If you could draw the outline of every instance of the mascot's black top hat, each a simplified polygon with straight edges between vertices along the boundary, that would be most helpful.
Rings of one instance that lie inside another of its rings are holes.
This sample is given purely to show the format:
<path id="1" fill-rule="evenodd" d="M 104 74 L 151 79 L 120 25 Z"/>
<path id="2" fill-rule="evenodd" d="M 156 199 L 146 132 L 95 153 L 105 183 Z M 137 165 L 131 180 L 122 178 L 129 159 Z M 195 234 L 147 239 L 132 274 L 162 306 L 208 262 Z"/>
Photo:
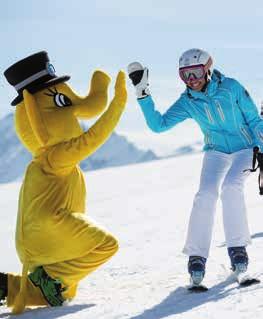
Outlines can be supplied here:
<path id="1" fill-rule="evenodd" d="M 65 76 L 57 77 L 55 74 L 55 70 L 53 66 L 49 61 L 48 52 L 42 51 L 35 54 L 29 56 L 19 61 L 8 68 L 4 73 L 4 75 L 9 83 L 17 90 L 18 96 L 12 101 L 11 105 L 15 106 L 23 100 L 23 90 L 26 89 L 32 94 L 37 92 L 47 87 L 69 80 L 71 76 Z"/>

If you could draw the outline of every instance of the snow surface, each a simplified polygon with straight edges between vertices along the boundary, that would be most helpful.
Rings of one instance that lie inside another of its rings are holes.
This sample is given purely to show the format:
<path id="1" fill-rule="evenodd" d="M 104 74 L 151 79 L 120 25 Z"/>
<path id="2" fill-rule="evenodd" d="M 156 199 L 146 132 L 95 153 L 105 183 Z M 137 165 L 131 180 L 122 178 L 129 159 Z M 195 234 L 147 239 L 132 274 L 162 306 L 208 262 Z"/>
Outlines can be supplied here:
<path id="1" fill-rule="evenodd" d="M 194 195 L 197 190 L 202 159 L 202 154 L 184 156 L 134 165 L 104 169 L 85 173 L 88 191 L 88 214 L 107 228 L 119 238 L 120 250 L 109 262 L 81 282 L 78 295 L 75 300 L 60 308 L 41 308 L 29 310 L 18 318 L 37 318 L 123 319 L 159 319 L 166 318 L 203 319 L 235 318 L 242 319 L 263 318 L 263 284 L 240 289 L 228 276 L 229 270 L 229 263 L 224 242 L 220 205 L 216 220 L 210 258 L 209 257 L 205 282 L 211 289 L 205 294 L 190 294 L 185 287 L 188 283 L 188 277 L 186 269 L 187 259 L 182 253 L 189 215 Z M 0 185 L 0 206 L 1 222 L 0 231 L 1 271 L 22 271 L 15 252 L 14 243 L 14 234 L 18 194 L 20 182 Z M 262 280 L 263 264 L 263 251 L 262 197 L 258 196 L 257 175 L 249 177 L 246 190 L 249 213 L 249 218 L 253 243 L 248 250 L 250 258 L 250 272 L 258 275 Z M 10 310 L 4 307 L 0 307 L 0 318 L 9 318 Z"/>

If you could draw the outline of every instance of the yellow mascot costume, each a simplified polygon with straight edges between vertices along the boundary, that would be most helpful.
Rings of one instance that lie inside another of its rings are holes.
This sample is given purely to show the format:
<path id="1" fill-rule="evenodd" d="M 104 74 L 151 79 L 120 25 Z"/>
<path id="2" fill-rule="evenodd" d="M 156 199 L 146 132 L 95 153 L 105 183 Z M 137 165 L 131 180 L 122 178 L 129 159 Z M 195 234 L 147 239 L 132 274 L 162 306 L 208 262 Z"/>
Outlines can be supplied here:
<path id="1" fill-rule="evenodd" d="M 38 306 L 42 305 L 61 306 L 65 300 L 72 299 L 75 295 L 79 281 L 108 260 L 118 249 L 117 240 L 109 233 L 97 225 L 85 215 L 86 190 L 83 175 L 77 163 L 91 154 L 106 141 L 116 126 L 125 107 L 127 96 L 124 72 L 120 71 L 116 80 L 114 97 L 106 111 L 87 132 L 83 132 L 77 119 L 90 119 L 103 112 L 107 104 L 107 92 L 110 80 L 109 76 L 101 71 L 95 71 L 92 77 L 88 96 L 80 97 L 65 83 L 70 76 L 57 77 L 46 52 L 41 51 L 18 62 L 7 69 L 4 74 L 8 82 L 19 92 L 12 105 L 16 105 L 15 118 L 16 132 L 24 146 L 32 153 L 33 159 L 27 168 L 20 192 L 16 234 L 16 248 L 23 267 L 22 276 L 0 273 L 0 299 L 6 299 L 8 306 L 13 307 L 13 313 L 21 313 L 26 306 Z"/>

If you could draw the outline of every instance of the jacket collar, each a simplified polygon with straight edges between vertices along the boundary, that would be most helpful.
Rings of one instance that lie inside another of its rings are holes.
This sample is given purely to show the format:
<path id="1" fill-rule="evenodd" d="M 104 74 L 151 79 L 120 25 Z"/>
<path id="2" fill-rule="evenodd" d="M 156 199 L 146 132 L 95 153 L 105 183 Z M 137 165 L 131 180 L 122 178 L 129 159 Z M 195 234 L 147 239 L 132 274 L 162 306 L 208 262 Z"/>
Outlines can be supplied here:
<path id="1" fill-rule="evenodd" d="M 185 88 L 187 89 L 183 92 L 190 98 L 199 99 L 205 99 L 208 97 L 212 97 L 215 93 L 220 83 L 224 80 L 225 76 L 221 73 L 218 70 L 214 69 L 211 79 L 208 84 L 206 88 L 205 92 L 195 91 L 189 88 Z"/>

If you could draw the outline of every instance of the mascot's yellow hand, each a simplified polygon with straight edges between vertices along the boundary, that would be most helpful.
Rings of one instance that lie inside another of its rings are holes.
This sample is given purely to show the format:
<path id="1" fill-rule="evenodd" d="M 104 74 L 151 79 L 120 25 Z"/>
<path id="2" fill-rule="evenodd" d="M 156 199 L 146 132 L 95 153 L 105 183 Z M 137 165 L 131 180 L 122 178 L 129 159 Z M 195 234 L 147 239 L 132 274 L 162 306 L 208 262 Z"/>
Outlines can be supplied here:
<path id="1" fill-rule="evenodd" d="M 94 72 L 92 77 L 90 90 L 90 94 L 92 94 L 103 91 L 103 92 L 107 92 L 108 87 L 111 79 L 108 74 L 100 70 L 98 70 Z"/>
<path id="2" fill-rule="evenodd" d="M 121 70 L 118 74 L 115 85 L 115 92 L 114 101 L 118 102 L 119 103 L 124 107 L 127 101 L 127 93 L 126 84 L 125 73 L 122 71 Z"/>

